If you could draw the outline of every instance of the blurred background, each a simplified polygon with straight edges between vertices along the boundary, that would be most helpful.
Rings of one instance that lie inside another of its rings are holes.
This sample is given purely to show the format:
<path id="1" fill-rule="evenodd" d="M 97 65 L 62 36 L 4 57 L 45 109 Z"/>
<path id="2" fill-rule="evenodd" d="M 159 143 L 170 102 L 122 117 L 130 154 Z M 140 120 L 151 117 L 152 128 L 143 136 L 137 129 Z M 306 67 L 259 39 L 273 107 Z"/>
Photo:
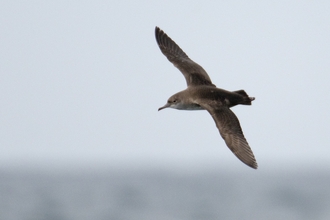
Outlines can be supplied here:
<path id="1" fill-rule="evenodd" d="M 0 15 L 0 219 L 226 219 L 330 219 L 330 213 L 330 144 L 328 110 L 330 106 L 329 92 L 330 50 L 330 1 L 278 1 L 274 2 L 246 1 L 171 1 L 161 2 L 139 1 L 1 1 Z M 186 87 L 184 77 L 160 52 L 154 37 L 154 26 L 159 26 L 195 61 L 204 67 L 216 86 L 232 91 L 242 89 L 255 98 L 252 106 L 237 106 L 232 109 L 239 118 L 242 128 L 259 164 L 258 170 L 254 170 L 241 163 L 229 150 L 220 136 L 210 115 L 205 111 L 180 111 L 169 109 L 158 112 L 170 96 Z"/>

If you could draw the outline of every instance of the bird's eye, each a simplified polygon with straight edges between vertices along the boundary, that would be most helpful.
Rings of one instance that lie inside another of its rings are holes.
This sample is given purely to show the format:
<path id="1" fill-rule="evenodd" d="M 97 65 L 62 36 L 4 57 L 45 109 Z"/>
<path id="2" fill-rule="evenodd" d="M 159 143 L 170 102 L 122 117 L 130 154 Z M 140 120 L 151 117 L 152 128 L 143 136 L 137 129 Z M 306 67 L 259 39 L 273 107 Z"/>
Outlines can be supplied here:
<path id="1" fill-rule="evenodd" d="M 176 103 L 177 101 L 178 100 L 173 100 L 173 103 Z"/>

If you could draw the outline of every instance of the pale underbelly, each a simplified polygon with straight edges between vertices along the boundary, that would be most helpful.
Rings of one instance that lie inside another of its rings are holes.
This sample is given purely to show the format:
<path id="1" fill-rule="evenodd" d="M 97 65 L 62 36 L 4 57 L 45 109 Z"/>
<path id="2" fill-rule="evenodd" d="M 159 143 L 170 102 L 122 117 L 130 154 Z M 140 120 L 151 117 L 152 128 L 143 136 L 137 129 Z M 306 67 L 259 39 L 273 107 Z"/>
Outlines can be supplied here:
<path id="1" fill-rule="evenodd" d="M 180 106 L 180 110 L 205 110 L 205 109 L 198 105 L 194 104 L 195 105 L 188 105 Z"/>

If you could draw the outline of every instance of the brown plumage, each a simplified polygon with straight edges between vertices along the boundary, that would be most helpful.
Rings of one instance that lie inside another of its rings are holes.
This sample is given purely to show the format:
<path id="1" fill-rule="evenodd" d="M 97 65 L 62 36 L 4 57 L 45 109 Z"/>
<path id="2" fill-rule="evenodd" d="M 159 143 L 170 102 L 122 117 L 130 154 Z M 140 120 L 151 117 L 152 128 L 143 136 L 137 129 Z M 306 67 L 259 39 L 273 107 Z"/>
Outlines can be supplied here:
<path id="1" fill-rule="evenodd" d="M 165 105 L 158 110 L 161 110 L 168 107 L 183 110 L 206 110 L 211 114 L 222 137 L 231 151 L 244 163 L 249 166 L 256 169 L 258 166 L 252 151 L 247 142 L 244 136 L 238 119 L 234 113 L 229 108 L 239 104 L 246 105 L 250 105 L 254 98 L 248 96 L 244 90 L 240 90 L 232 92 L 218 88 L 214 85 L 205 70 L 199 65 L 190 59 L 182 49 L 169 37 L 160 28 L 156 27 L 155 32 L 156 40 L 161 51 L 167 58 L 172 63 L 180 70 L 186 79 L 187 89 L 177 93 L 170 97 Z"/>

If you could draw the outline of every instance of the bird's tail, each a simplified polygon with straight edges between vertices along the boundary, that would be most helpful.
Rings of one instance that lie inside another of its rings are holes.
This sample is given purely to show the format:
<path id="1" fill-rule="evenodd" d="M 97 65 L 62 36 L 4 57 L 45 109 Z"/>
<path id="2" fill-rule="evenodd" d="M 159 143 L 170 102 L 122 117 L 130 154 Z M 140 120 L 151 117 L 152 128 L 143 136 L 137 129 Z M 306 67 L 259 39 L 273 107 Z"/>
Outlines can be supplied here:
<path id="1" fill-rule="evenodd" d="M 249 97 L 247 93 L 243 90 L 237 90 L 239 91 L 234 91 L 234 93 L 236 93 L 242 96 L 243 98 L 242 102 L 241 104 L 245 105 L 249 105 L 253 104 L 251 102 L 256 99 L 253 97 Z"/>

